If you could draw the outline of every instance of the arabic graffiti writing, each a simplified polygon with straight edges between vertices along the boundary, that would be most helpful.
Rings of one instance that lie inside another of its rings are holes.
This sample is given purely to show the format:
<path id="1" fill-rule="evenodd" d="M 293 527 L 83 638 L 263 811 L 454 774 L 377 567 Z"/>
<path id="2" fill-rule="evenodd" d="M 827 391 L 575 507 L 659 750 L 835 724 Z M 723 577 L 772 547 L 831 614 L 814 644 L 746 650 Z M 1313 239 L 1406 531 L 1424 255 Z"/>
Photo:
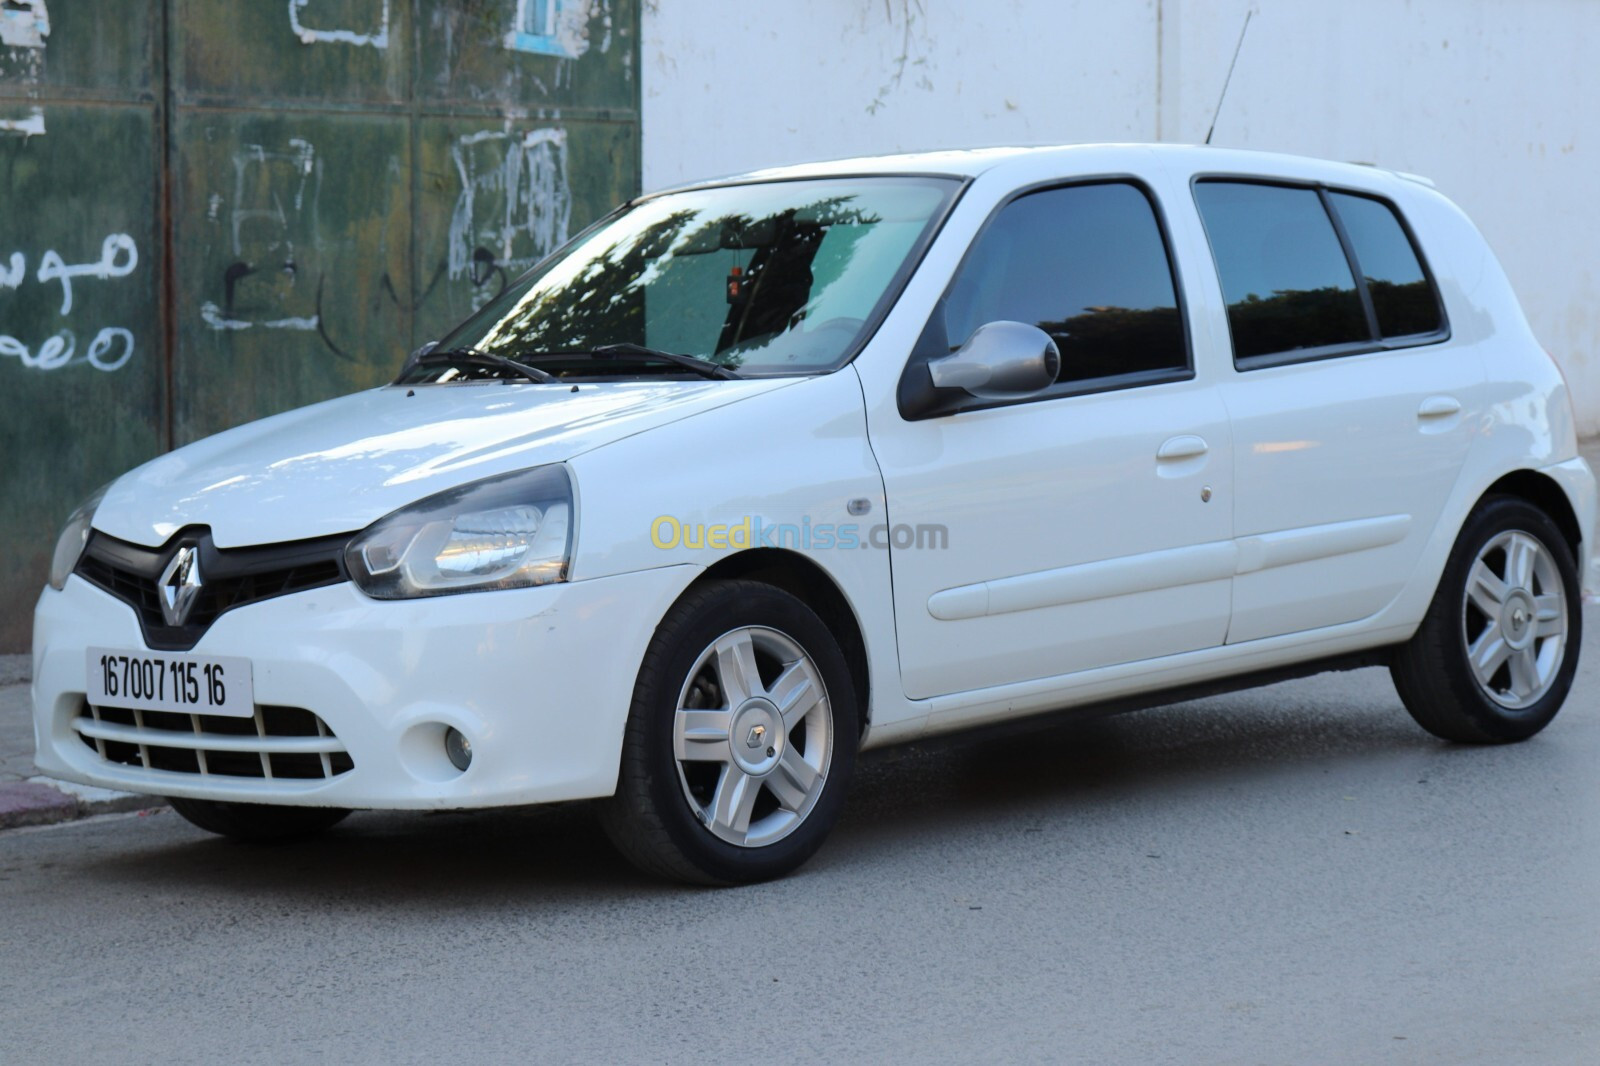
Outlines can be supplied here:
<path id="1" fill-rule="evenodd" d="M 46 250 L 40 257 L 34 278 L 40 284 L 59 283 L 61 288 L 60 316 L 70 317 L 74 304 L 73 279 L 91 278 L 105 280 L 126 277 L 134 272 L 139 262 L 137 246 L 132 238 L 124 233 L 105 236 L 98 260 L 69 265 L 55 249 Z M 72 330 L 63 328 L 41 343 L 35 351 L 12 335 L 0 334 L 0 356 L 15 358 L 27 369 L 56 370 L 72 364 L 78 353 L 76 337 Z M 81 361 L 101 371 L 112 372 L 125 366 L 134 354 L 135 342 L 131 331 L 118 325 L 100 328 L 84 352 Z M 0 290 L 16 290 L 27 281 L 27 259 L 23 252 L 15 251 L 0 262 Z"/>
<path id="2" fill-rule="evenodd" d="M 73 299 L 72 278 L 92 277 L 103 279 L 127 277 L 138 265 L 137 248 L 132 238 L 125 234 L 111 234 L 104 239 L 100 259 L 92 263 L 68 266 L 56 251 L 48 250 L 42 255 L 36 276 L 41 283 L 58 280 L 62 287 L 61 315 L 65 316 L 71 313 Z M 14 267 L 18 258 L 14 254 L 13 261 Z"/>
<path id="3" fill-rule="evenodd" d="M 18 358 L 24 367 L 46 371 L 59 369 L 72 363 L 76 352 L 76 338 L 72 331 L 64 329 L 45 340 L 36 352 L 31 352 L 27 346 L 12 336 L 0 334 L 0 356 Z M 107 372 L 119 370 L 131 359 L 135 346 L 132 331 L 121 327 L 104 327 L 96 334 L 85 353 L 85 361 L 96 369 Z"/>

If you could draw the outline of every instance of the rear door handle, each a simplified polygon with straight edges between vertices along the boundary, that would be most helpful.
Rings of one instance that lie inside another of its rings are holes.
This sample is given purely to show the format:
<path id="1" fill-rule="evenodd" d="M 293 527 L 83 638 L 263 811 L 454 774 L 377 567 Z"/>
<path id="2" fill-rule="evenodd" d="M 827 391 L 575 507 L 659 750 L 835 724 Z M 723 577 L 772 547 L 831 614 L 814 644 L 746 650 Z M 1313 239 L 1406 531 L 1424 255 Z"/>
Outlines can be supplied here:
<path id="1" fill-rule="evenodd" d="M 1439 395 L 1430 397 L 1424 400 L 1418 408 L 1418 419 L 1431 419 L 1448 417 L 1460 413 L 1462 404 L 1452 396 Z"/>
<path id="2" fill-rule="evenodd" d="M 1202 456 L 1208 452 L 1208 445 L 1203 438 L 1193 435 L 1184 435 L 1171 438 L 1162 444 L 1157 453 L 1158 462 L 1173 462 Z"/>

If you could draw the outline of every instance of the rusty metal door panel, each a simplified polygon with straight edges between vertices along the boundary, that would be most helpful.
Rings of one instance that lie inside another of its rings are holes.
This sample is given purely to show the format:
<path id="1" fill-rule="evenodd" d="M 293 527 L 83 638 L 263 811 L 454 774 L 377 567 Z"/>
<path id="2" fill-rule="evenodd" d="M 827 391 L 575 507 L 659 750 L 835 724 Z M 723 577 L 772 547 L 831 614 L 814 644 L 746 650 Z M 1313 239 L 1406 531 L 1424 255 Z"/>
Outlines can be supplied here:
<path id="1" fill-rule="evenodd" d="M 398 0 L 173 0 L 174 33 L 180 71 L 177 89 L 182 102 L 235 104 L 258 107 L 269 101 L 304 101 L 324 105 L 404 105 L 410 86 L 410 3 Z"/>
<path id="2" fill-rule="evenodd" d="M 173 382 L 176 441 L 183 443 L 259 417 L 370 386 L 393 375 L 410 342 L 409 313 L 397 295 L 396 280 L 410 277 L 409 131 L 405 117 L 319 113 L 182 110 L 175 131 L 180 151 L 174 199 L 177 345 Z"/>
<path id="3" fill-rule="evenodd" d="M 163 259 L 158 220 L 159 176 L 155 109 L 149 105 L 45 104 L 40 108 L 44 134 L 0 133 L 0 458 L 0 649 L 24 647 L 30 623 L 29 609 L 44 580 L 56 531 L 74 505 L 97 485 L 161 451 L 164 441 L 164 364 L 160 292 Z"/>
<path id="4" fill-rule="evenodd" d="M 423 119 L 418 131 L 419 182 L 417 224 L 417 313 L 414 342 L 435 339 L 499 293 L 512 280 L 589 223 L 632 194 L 637 163 L 637 132 L 628 124 L 605 122 L 495 121 L 454 118 Z"/>
<path id="5" fill-rule="evenodd" d="M 162 450 L 258 417 L 389 380 L 407 350 L 458 322 L 523 269 L 639 187 L 638 0 L 16 0 L 0 0 L 0 449 L 7 458 L 0 493 L 0 652 L 21 649 L 59 522 L 88 490 Z"/>
<path id="6" fill-rule="evenodd" d="M 83 0 L 0 0 L 0 65 L 0 98 L 42 94 L 55 98 L 88 98 L 154 101 L 160 93 L 159 61 L 161 21 L 161 0 L 118 0 L 114 3 L 94 3 Z M 0 102 L 0 120 L 7 110 Z"/>

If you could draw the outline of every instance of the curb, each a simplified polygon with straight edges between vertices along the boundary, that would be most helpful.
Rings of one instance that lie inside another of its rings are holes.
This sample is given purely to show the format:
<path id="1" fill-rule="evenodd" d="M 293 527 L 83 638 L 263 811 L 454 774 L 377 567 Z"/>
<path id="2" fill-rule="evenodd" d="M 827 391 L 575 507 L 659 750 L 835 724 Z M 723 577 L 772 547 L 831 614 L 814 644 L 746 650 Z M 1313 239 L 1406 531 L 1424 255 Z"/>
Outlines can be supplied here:
<path id="1" fill-rule="evenodd" d="M 25 781 L 0 783 L 0 830 L 53 824 L 101 814 L 142 810 L 164 805 L 159 797 L 127 793 L 64 782 L 44 777 L 35 777 Z"/>

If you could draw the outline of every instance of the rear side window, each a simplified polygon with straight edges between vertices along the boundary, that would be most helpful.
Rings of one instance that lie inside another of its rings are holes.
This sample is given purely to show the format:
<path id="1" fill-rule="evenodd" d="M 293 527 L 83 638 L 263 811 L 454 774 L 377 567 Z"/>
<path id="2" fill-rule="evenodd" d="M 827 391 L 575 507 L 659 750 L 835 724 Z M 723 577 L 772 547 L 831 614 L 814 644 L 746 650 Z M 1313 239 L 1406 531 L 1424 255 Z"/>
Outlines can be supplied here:
<path id="1" fill-rule="evenodd" d="M 1242 364 L 1283 362 L 1368 351 L 1381 347 L 1436 339 L 1444 325 L 1438 297 L 1400 220 L 1390 205 L 1373 198 L 1314 187 L 1213 180 L 1196 183 L 1195 195 L 1223 287 L 1236 362 Z"/>
<path id="2" fill-rule="evenodd" d="M 992 321 L 1011 320 L 1034 325 L 1053 337 L 1060 349 L 1063 363 L 1057 383 L 1081 383 L 1150 372 L 1188 371 L 1188 349 L 1168 251 L 1151 202 L 1140 188 L 1128 183 L 1112 182 L 1056 188 L 1027 194 L 1006 205 L 976 241 L 945 299 L 945 333 L 952 349 L 960 346 L 977 328 Z"/>
<path id="3" fill-rule="evenodd" d="M 1205 181 L 1196 187 L 1196 195 L 1222 283 L 1236 359 L 1371 341 L 1371 335 L 1354 278 L 1335 229 L 1315 189 Z"/>
<path id="4" fill-rule="evenodd" d="M 1381 201 L 1342 192 L 1330 192 L 1329 198 L 1342 221 L 1356 259 L 1370 291 L 1381 336 L 1386 339 L 1434 333 L 1442 329 L 1441 309 L 1415 250 L 1393 209 Z"/>

